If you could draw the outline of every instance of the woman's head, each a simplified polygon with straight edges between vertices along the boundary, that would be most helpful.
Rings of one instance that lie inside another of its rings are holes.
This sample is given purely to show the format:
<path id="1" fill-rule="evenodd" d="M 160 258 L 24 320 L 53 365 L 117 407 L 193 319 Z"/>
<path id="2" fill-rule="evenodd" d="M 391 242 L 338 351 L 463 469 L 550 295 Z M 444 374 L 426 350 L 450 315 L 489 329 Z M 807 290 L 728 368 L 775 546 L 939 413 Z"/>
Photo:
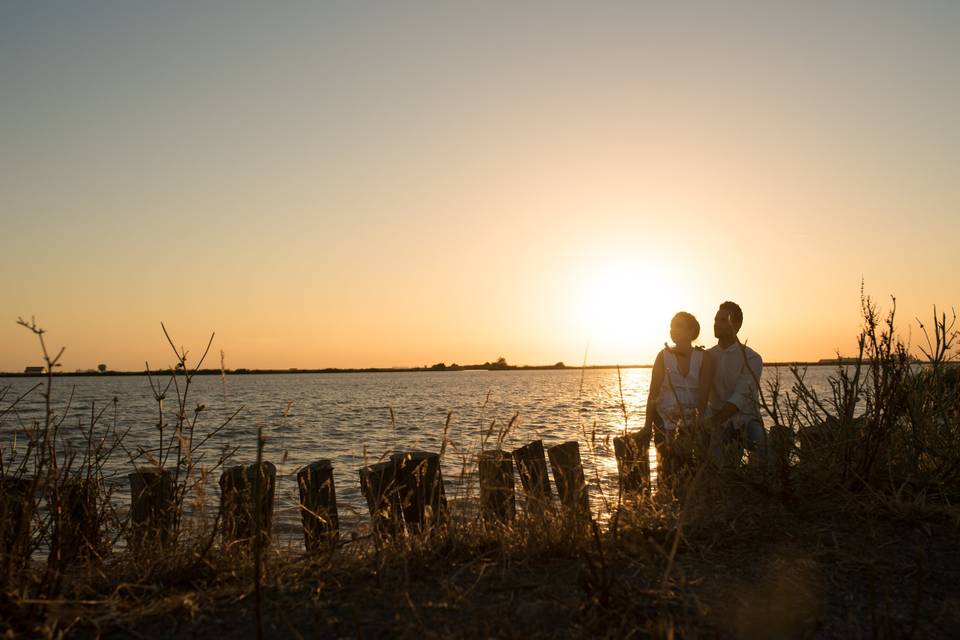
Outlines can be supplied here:
<path id="1" fill-rule="evenodd" d="M 686 343 L 691 343 L 699 336 L 700 328 L 699 323 L 693 315 L 687 312 L 681 311 L 674 315 L 671 321 L 670 328 L 670 335 L 675 344 Z"/>

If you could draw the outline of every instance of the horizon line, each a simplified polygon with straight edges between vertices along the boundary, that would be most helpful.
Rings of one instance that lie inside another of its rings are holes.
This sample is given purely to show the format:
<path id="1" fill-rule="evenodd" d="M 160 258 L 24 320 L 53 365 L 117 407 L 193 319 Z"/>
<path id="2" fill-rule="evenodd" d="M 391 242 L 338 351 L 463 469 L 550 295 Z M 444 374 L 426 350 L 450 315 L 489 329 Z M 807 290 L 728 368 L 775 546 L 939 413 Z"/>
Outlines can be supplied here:
<path id="1" fill-rule="evenodd" d="M 240 367 L 223 369 L 217 368 L 206 368 L 188 371 L 192 375 L 224 375 L 229 374 L 242 375 L 261 374 L 334 373 L 411 373 L 422 372 L 431 373 L 477 371 L 581 370 L 604 369 L 639 369 L 652 368 L 654 364 L 617 364 L 569 365 L 559 362 L 551 365 L 499 365 L 492 363 L 464 365 L 426 366 L 411 367 L 407 366 L 379 367 L 259 368 Z M 165 374 L 172 371 L 183 376 L 182 369 L 168 369 L 108 370 L 102 372 L 95 369 L 79 369 L 72 371 L 53 371 L 53 376 L 120 376 Z M 856 358 L 841 357 L 814 361 L 792 360 L 764 362 L 764 367 L 805 366 L 825 366 L 855 363 Z M 0 377 L 47 377 L 47 372 L 0 371 Z"/>

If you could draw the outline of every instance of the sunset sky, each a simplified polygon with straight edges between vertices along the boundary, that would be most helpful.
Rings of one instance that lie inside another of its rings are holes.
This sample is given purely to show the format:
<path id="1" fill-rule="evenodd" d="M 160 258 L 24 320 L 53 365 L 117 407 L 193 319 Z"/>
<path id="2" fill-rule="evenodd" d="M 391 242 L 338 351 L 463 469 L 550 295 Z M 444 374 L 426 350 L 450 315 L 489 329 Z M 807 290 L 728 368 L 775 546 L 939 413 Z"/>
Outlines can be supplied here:
<path id="1" fill-rule="evenodd" d="M 195 354 L 214 330 L 229 367 L 412 366 L 504 358 L 513 364 L 602 363 L 648 363 L 667 339 L 670 316 L 682 308 L 701 318 L 701 341 L 710 345 L 712 314 L 723 299 L 737 300 L 747 316 L 741 335 L 768 360 L 820 359 L 854 349 L 861 284 L 886 307 L 896 294 L 905 335 L 913 318 L 960 301 L 960 2 L 718 3 L 419 2 L 315 2 L 4 2 L 0 9 L 0 371 L 39 363 L 36 341 L 14 321 L 34 315 L 53 346 L 66 345 L 63 369 L 139 369 L 173 362 L 159 323 Z"/>

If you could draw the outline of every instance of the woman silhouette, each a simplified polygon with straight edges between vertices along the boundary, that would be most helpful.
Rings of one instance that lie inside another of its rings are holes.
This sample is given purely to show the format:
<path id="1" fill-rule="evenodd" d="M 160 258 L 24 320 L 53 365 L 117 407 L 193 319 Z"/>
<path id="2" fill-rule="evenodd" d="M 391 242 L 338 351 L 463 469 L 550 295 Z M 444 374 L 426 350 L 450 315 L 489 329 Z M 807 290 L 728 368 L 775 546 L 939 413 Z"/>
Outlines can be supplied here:
<path id="1" fill-rule="evenodd" d="M 678 435 L 685 440 L 691 437 L 706 408 L 713 375 L 713 364 L 709 354 L 700 347 L 693 347 L 693 341 L 699 336 L 700 326 L 693 314 L 681 311 L 673 316 L 670 326 L 670 334 L 675 346 L 665 345 L 655 359 L 647 403 L 645 430 L 653 435 L 658 454 L 658 470 L 661 477 L 667 477 L 674 473 L 687 456 L 677 444 Z"/>

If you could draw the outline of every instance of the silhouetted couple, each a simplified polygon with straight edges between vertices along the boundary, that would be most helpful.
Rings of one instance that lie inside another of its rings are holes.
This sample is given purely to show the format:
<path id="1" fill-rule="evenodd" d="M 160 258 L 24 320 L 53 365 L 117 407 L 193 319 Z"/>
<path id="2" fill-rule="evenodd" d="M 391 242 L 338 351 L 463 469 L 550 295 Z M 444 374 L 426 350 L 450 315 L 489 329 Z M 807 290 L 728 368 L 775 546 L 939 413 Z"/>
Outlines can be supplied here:
<path id="1" fill-rule="evenodd" d="M 759 382 L 762 370 L 762 360 L 759 354 L 740 342 L 737 335 L 743 323 L 743 312 L 737 303 L 727 301 L 721 304 L 714 319 L 714 333 L 718 344 L 708 349 L 692 346 L 700 332 L 700 325 L 692 314 L 680 311 L 671 319 L 670 332 L 673 346 L 666 345 L 655 360 L 648 399 L 645 431 L 653 436 L 657 448 L 660 473 L 667 476 L 694 457 L 711 459 L 714 463 L 722 463 L 728 453 L 740 459 L 744 446 L 750 451 L 751 461 L 763 462 L 766 458 L 766 437 L 759 411 Z"/>

